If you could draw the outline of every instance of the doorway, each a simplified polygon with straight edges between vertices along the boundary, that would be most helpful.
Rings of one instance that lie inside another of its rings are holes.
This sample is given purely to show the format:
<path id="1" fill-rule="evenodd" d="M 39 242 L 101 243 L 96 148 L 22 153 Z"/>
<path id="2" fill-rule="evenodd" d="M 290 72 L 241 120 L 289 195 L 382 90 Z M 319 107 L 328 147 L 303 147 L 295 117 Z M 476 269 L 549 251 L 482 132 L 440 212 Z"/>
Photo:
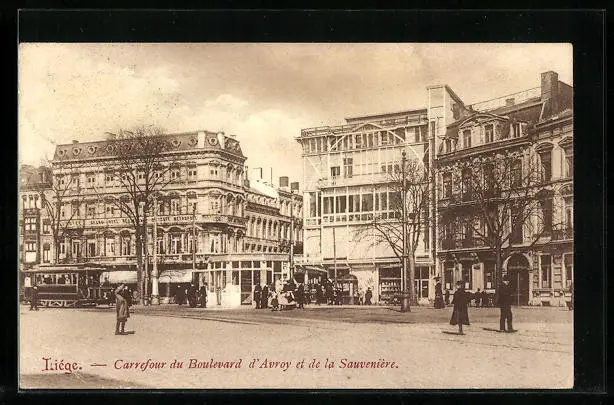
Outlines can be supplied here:
<path id="1" fill-rule="evenodd" d="M 529 299 L 529 263 L 526 257 L 520 254 L 514 254 L 509 260 L 507 266 L 507 275 L 511 278 L 510 282 L 513 292 L 513 305 L 522 306 L 528 305 Z"/>

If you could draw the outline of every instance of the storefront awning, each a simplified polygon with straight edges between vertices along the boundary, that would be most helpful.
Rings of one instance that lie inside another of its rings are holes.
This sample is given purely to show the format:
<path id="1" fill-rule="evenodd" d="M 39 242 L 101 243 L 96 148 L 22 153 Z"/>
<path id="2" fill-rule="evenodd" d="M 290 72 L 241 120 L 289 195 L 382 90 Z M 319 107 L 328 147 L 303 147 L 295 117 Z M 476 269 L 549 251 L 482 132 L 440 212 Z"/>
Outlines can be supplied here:
<path id="1" fill-rule="evenodd" d="M 301 266 L 297 265 L 295 269 L 295 273 L 305 273 L 303 272 L 307 271 L 310 273 L 318 273 L 327 274 L 326 270 L 320 267 L 314 266 Z"/>
<path id="2" fill-rule="evenodd" d="M 188 283 L 192 282 L 192 270 L 186 270 L 166 270 L 161 273 L 159 277 L 159 283 Z"/>
<path id="3" fill-rule="evenodd" d="M 107 281 L 111 284 L 133 284 L 137 283 L 137 271 L 110 271 L 101 273 L 100 282 L 104 282 Z"/>

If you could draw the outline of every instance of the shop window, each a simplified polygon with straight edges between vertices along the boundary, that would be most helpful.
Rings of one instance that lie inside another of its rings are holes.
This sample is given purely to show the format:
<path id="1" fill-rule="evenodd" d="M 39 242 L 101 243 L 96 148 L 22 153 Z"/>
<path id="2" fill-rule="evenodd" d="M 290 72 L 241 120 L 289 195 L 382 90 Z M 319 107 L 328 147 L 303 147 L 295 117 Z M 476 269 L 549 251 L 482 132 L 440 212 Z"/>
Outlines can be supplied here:
<path id="1" fill-rule="evenodd" d="M 486 289 L 490 289 L 495 288 L 494 284 L 495 262 L 490 262 L 488 261 L 484 263 L 484 285 Z"/>
<path id="2" fill-rule="evenodd" d="M 541 288 L 551 288 L 552 284 L 551 257 L 550 255 L 540 255 L 540 268 L 541 284 Z"/>

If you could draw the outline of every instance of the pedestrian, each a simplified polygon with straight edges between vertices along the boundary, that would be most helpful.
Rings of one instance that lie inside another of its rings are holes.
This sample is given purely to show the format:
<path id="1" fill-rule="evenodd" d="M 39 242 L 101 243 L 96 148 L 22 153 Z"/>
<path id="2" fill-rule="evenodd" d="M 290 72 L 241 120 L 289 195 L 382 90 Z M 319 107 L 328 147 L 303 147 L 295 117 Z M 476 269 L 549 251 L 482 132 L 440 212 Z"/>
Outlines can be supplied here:
<path id="1" fill-rule="evenodd" d="M 372 293 L 371 287 L 368 287 L 368 288 L 365 294 L 365 305 L 371 305 Z"/>
<path id="2" fill-rule="evenodd" d="M 316 304 L 319 305 L 322 303 L 323 299 L 323 289 L 321 285 L 320 284 L 316 284 Z"/>
<path id="3" fill-rule="evenodd" d="M 117 317 L 116 322 L 115 335 L 125 335 L 125 324 L 130 315 L 129 314 L 129 310 L 128 303 L 124 295 L 127 288 L 123 283 L 115 290 L 116 305 L 116 309 Z"/>
<path id="4" fill-rule="evenodd" d="M 468 315 L 468 304 L 467 295 L 464 289 L 464 282 L 460 280 L 457 284 L 457 288 L 453 296 L 452 304 L 454 305 L 453 310 L 452 316 L 450 322 L 451 325 L 458 325 L 460 335 L 463 335 L 463 325 L 470 325 Z"/>
<path id="5" fill-rule="evenodd" d="M 478 288 L 477 291 L 474 296 L 475 302 L 475 306 L 478 307 L 480 306 L 481 298 L 482 298 L 482 294 L 480 288 Z"/>
<path id="6" fill-rule="evenodd" d="M 260 308 L 262 309 L 266 309 L 268 308 L 268 304 L 269 294 L 270 294 L 268 285 L 265 283 L 262 288 L 261 299 L 261 303 Z"/>
<path id="7" fill-rule="evenodd" d="M 38 311 L 38 287 L 36 284 L 32 287 L 31 291 L 30 302 L 30 310 L 34 310 Z"/>
<path id="8" fill-rule="evenodd" d="M 190 308 L 194 308 L 197 306 L 196 291 L 197 291 L 195 286 L 192 282 L 188 288 L 188 292 L 187 295 L 189 306 Z"/>
<path id="9" fill-rule="evenodd" d="M 298 308 L 304 309 L 305 293 L 305 288 L 303 283 L 300 283 L 296 291 L 296 301 L 298 305 Z"/>
<path id="10" fill-rule="evenodd" d="M 200 307 L 202 308 L 206 308 L 207 298 L 207 285 L 206 283 L 201 286 L 200 289 Z"/>
<path id="11" fill-rule="evenodd" d="M 176 298 L 176 303 L 181 306 L 182 305 L 183 305 L 185 298 L 185 289 L 183 285 L 181 284 L 180 283 L 177 287 L 175 298 Z"/>
<path id="12" fill-rule="evenodd" d="M 510 283 L 510 279 L 507 275 L 503 277 L 503 281 L 498 290 L 496 294 L 496 298 L 497 304 L 500 309 L 500 323 L 499 332 L 514 332 L 512 324 L 512 315 L 511 306 L 513 298 L 512 295 L 512 289 Z M 507 330 L 506 327 L 506 322 L 507 324 Z"/>
<path id="13" fill-rule="evenodd" d="M 441 285 L 440 277 L 435 277 L 436 282 L 435 287 L 435 297 L 434 306 L 436 309 L 440 309 L 445 308 L 445 304 L 443 298 L 442 283 Z"/>
<path id="14" fill-rule="evenodd" d="M 489 305 L 490 298 L 488 294 L 485 290 L 483 290 L 481 296 L 481 307 L 488 307 Z"/>
<path id="15" fill-rule="evenodd" d="M 450 292 L 448 288 L 446 288 L 445 293 L 445 302 L 446 306 L 450 304 Z"/>
<path id="16" fill-rule="evenodd" d="M 261 306 L 262 292 L 262 288 L 259 283 L 257 283 L 254 288 L 253 296 L 253 300 L 255 303 L 255 308 L 260 310 Z"/>
<path id="17" fill-rule="evenodd" d="M 361 288 L 359 288 L 358 293 L 358 303 L 359 305 L 363 305 L 364 303 L 365 294 L 363 289 Z"/>

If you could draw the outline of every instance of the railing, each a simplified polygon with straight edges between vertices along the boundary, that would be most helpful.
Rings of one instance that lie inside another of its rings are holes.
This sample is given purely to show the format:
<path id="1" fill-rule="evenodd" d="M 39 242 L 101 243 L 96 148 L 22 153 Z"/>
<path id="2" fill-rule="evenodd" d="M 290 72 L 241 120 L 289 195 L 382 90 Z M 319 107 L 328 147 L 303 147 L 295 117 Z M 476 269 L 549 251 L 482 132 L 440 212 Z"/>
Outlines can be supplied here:
<path id="1" fill-rule="evenodd" d="M 552 231 L 552 240 L 570 240 L 574 238 L 573 228 L 566 228 L 564 229 L 556 229 Z"/>

